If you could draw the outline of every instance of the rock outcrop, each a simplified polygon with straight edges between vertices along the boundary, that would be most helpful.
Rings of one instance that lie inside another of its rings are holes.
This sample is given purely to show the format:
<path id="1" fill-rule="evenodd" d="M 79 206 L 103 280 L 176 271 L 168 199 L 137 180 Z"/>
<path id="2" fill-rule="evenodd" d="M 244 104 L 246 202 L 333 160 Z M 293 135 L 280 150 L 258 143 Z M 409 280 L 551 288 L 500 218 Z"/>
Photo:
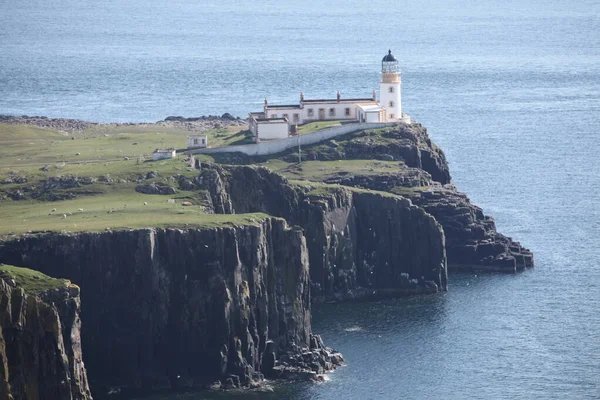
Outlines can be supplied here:
<path id="1" fill-rule="evenodd" d="M 243 126 L 247 124 L 246 120 L 236 118 L 227 113 L 220 116 L 205 116 L 188 118 L 173 116 L 168 117 L 161 121 L 154 123 L 141 122 L 139 123 L 100 123 L 64 118 L 50 118 L 43 116 L 31 116 L 23 115 L 19 116 L 5 115 L 0 115 L 0 123 L 35 126 L 40 128 L 56 130 L 68 134 L 77 134 L 92 128 L 98 132 L 119 127 L 152 127 L 150 126 L 177 128 L 193 132 L 204 132 L 212 129 L 230 126 Z"/>
<path id="2" fill-rule="evenodd" d="M 170 229 L 149 229 L 100 233 L 52 234 L 17 238 L 0 243 L 0 260 L 35 268 L 54 276 L 64 276 L 83 287 L 83 343 L 88 371 L 96 394 L 115 386 L 122 389 L 154 389 L 195 387 L 215 382 L 212 387 L 252 386 L 265 375 L 277 377 L 295 372 L 297 377 L 309 378 L 340 363 L 342 359 L 339 353 L 311 342 L 310 307 L 311 302 L 307 246 L 302 230 L 298 228 L 289 229 L 284 219 L 268 218 L 256 225 L 184 230 Z M 294 362 L 306 358 L 303 354 L 311 354 L 309 362 Z"/>
<path id="3" fill-rule="evenodd" d="M 58 287 L 39 294 L 32 294 L 23 289 L 15 280 L 7 276 L 0 278 L 0 398 L 19 400 L 42 400 L 46 399 L 69 400 L 88 400 L 92 399 L 88 385 L 86 371 L 82 359 L 80 335 L 80 308 L 79 289 L 75 287 Z"/>
<path id="4" fill-rule="evenodd" d="M 324 182 L 399 194 L 407 198 L 433 216 L 444 229 L 449 270 L 473 270 L 513 272 L 534 266 L 533 254 L 517 242 L 497 232 L 492 217 L 486 216 L 480 208 L 472 204 L 464 193 L 459 192 L 450 182 L 449 168 L 444 153 L 430 139 L 425 128 L 416 122 L 375 130 L 365 130 L 338 137 L 333 140 L 302 148 L 303 159 L 328 161 L 353 159 L 399 161 L 397 170 L 376 174 L 346 173 L 325 177 Z M 247 164 L 266 159 L 231 154 L 218 161 Z M 294 162 L 298 155 L 291 150 L 271 157 Z"/>
<path id="5" fill-rule="evenodd" d="M 443 230 L 433 217 L 407 200 L 395 196 L 356 190 L 337 186 L 313 185 L 302 186 L 291 184 L 287 179 L 264 168 L 241 166 L 221 166 L 213 164 L 200 164 L 201 174 L 196 184 L 210 193 L 210 207 L 217 213 L 237 213 L 260 212 L 284 218 L 291 224 L 301 226 L 305 231 L 309 253 L 311 281 L 314 295 L 320 298 L 351 298 L 392 294 L 434 293 L 447 288 L 446 259 Z"/>
<path id="6" fill-rule="evenodd" d="M 484 214 L 481 208 L 472 204 L 466 194 L 460 192 L 452 185 L 432 185 L 428 187 L 414 189 L 404 192 L 405 196 L 411 199 L 413 203 L 421 207 L 436 218 L 443 227 L 446 235 L 446 248 L 449 266 L 453 270 L 495 271 L 500 272 L 514 272 L 533 267 L 534 259 L 531 251 L 512 239 L 497 232 L 493 218 Z"/>

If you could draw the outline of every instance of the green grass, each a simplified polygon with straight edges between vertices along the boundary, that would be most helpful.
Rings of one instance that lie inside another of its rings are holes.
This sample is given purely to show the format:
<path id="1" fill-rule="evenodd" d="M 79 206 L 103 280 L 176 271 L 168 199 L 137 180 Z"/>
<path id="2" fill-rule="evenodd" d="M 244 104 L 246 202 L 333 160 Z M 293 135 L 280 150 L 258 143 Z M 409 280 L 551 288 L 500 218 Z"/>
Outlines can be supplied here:
<path id="1" fill-rule="evenodd" d="M 278 159 L 274 159 L 257 165 L 260 165 L 268 168 L 272 171 L 283 175 L 290 179 L 299 180 L 303 179 L 306 180 L 319 182 L 329 178 L 340 177 L 347 175 L 380 175 L 384 174 L 397 173 L 406 168 L 403 162 L 395 161 L 363 160 L 346 160 L 324 161 L 304 161 L 300 164 L 294 163 L 289 163 Z"/>
<path id="2" fill-rule="evenodd" d="M 319 121 L 312 122 L 298 126 L 297 134 L 304 134 L 311 133 L 316 131 L 334 126 L 342 125 L 340 120 L 327 121 L 323 120 Z"/>
<path id="3" fill-rule="evenodd" d="M 25 292 L 32 295 L 38 295 L 45 291 L 60 288 L 65 288 L 71 286 L 70 280 L 62 279 L 58 279 L 50 277 L 40 272 L 25 268 L 17 267 L 9 265 L 0 264 L 0 276 L 10 279 L 14 279 L 18 287 L 22 287 Z"/>
<path id="4" fill-rule="evenodd" d="M 175 187 L 179 186 L 170 177 L 181 175 L 193 178 L 200 173 L 183 162 L 184 155 L 168 160 L 139 162 L 138 155 L 145 155 L 147 160 L 156 147 L 182 147 L 186 145 L 189 132 L 171 128 L 134 126 L 107 127 L 95 126 L 80 134 L 66 135 L 55 131 L 27 126 L 0 124 L 0 181 L 12 176 L 26 177 L 28 181 L 25 185 L 13 184 L 0 184 L 0 234 L 19 234 L 31 231 L 98 231 L 133 228 L 158 227 L 210 227 L 255 224 L 265 218 L 264 214 L 217 215 L 207 214 L 202 209 L 202 191 L 180 191 L 174 195 L 148 195 L 135 192 L 136 182 L 141 179 L 141 183 L 164 182 Z M 2 195 L 6 195 L 13 190 L 30 186 L 40 187 L 47 178 L 66 175 L 97 178 L 109 176 L 115 183 L 98 182 L 69 189 L 54 189 L 55 194 L 74 194 L 76 199 L 48 202 L 34 199 L 18 200 L 2 199 Z M 143 179 L 150 170 L 156 171 L 159 176 L 151 180 Z M 240 129 L 226 136 L 232 140 L 239 140 Z M 182 206 L 181 201 L 191 201 L 193 206 Z M 49 171 L 40 171 L 44 165 L 49 165 Z M 121 179 L 128 183 L 118 183 Z"/>
<path id="5" fill-rule="evenodd" d="M 102 133 L 98 132 L 100 127 L 91 128 L 80 134 L 68 135 L 49 130 L 29 126 L 0 124 L 0 175 L 14 169 L 30 171 L 38 169 L 42 166 L 49 165 L 51 169 L 59 169 L 71 165 L 82 165 L 117 162 L 122 161 L 127 157 L 134 161 L 142 155 L 145 159 L 151 159 L 152 152 L 157 148 L 168 147 L 183 148 L 187 147 L 187 137 L 191 132 L 171 128 L 153 127 L 144 128 L 138 127 L 128 127 L 130 132 L 122 132 L 127 127 L 119 127 L 112 130 L 105 128 Z"/>
<path id="6" fill-rule="evenodd" d="M 155 227 L 213 227 L 231 224 L 241 225 L 254 224 L 265 218 L 265 214 L 215 215 L 205 213 L 202 206 L 204 193 L 200 191 L 181 191 L 171 196 L 142 194 L 135 191 L 137 183 L 163 182 L 175 187 L 179 186 L 170 178 L 180 175 L 192 178 L 198 175 L 198 171 L 185 165 L 181 154 L 177 159 L 140 162 L 139 155 L 149 159 L 153 150 L 158 147 L 185 147 L 189 132 L 180 129 L 151 126 L 122 126 L 116 127 L 94 126 L 81 133 L 69 135 L 50 130 L 27 126 L 0 124 L 0 181 L 13 176 L 26 177 L 28 181 L 25 185 L 13 184 L 0 184 L 0 234 L 20 234 L 32 231 L 64 231 L 73 232 Z M 348 175 L 372 175 L 398 172 L 406 166 L 399 162 L 368 160 L 306 161 L 299 165 L 274 158 L 260 164 L 295 181 L 310 181 L 314 185 L 326 179 Z M 108 176 L 115 182 L 110 184 L 99 182 L 70 189 L 59 189 L 52 192 L 60 195 L 73 194 L 75 199 L 49 202 L 29 198 L 16 201 L 2 198 L 15 190 L 31 186 L 40 187 L 47 178 L 67 175 L 98 178 Z M 243 143 L 248 140 L 244 127 L 228 127 L 209 131 L 209 146 Z M 336 125 L 340 121 L 317 121 L 301 127 L 303 133 Z M 339 185 L 315 187 L 313 194 L 324 193 Z M 143 179 L 151 169 L 160 175 L 152 180 Z M 194 205 L 187 207 L 181 206 L 181 201 L 190 201 Z M 212 161 L 211 156 L 201 155 L 201 160 Z M 47 172 L 39 169 L 46 165 L 50 168 Z"/>
<path id="7" fill-rule="evenodd" d="M 23 200 L 17 201 L 5 201 L 0 208 L 0 234 L 20 234 L 32 231 L 62 231 L 73 232 L 90 231 L 94 232 L 103 231 L 107 228 L 113 230 L 155 227 L 159 228 L 174 227 L 216 227 L 224 225 L 248 225 L 255 224 L 265 219 L 267 215 L 258 213 L 254 214 L 206 214 L 191 196 L 194 192 L 185 192 L 172 196 L 140 194 L 134 191 L 116 191 L 109 195 L 97 196 L 87 196 L 71 200 L 48 202 Z M 189 206 L 181 206 L 182 201 L 191 201 L 195 205 Z M 51 212 L 54 207 L 57 212 Z M 175 199 L 174 203 L 168 200 Z"/>
<path id="8" fill-rule="evenodd" d="M 335 184 L 328 184 L 320 182 L 289 180 L 293 184 L 305 188 L 307 196 L 318 197 L 326 197 L 341 190 L 347 190 L 356 193 L 363 193 L 378 194 L 385 197 L 396 198 L 403 198 L 403 196 L 396 194 L 387 192 L 365 189 Z"/>
<path id="9" fill-rule="evenodd" d="M 243 126 L 230 126 L 211 130 L 206 133 L 209 147 L 213 148 L 234 145 L 241 145 L 254 143 L 251 138 L 251 134 L 245 125 Z"/>

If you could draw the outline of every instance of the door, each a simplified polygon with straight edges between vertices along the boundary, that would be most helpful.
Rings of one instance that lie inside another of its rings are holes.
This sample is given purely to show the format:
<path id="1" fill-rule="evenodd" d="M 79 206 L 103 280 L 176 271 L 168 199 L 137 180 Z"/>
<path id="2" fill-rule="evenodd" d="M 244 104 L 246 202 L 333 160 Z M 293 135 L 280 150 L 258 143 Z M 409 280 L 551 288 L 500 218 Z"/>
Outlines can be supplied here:
<path id="1" fill-rule="evenodd" d="M 325 109 L 323 108 L 319 108 L 319 116 L 318 114 L 319 120 L 324 120 L 325 118 Z"/>

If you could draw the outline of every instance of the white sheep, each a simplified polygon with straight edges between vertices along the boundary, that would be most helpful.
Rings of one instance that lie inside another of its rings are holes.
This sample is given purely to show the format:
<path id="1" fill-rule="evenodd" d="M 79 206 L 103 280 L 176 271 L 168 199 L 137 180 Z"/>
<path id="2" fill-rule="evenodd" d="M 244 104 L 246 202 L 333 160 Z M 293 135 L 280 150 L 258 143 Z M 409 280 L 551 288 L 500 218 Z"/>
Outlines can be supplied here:
<path id="1" fill-rule="evenodd" d="M 144 202 L 144 205 L 147 206 L 149 204 L 146 202 Z"/>
<path id="2" fill-rule="evenodd" d="M 63 218 L 66 219 L 67 217 L 67 215 L 65 214 L 63 214 Z"/>
<path id="3" fill-rule="evenodd" d="M 50 211 L 52 212 L 56 212 L 57 211 L 56 208 L 54 208 Z"/>
<path id="4" fill-rule="evenodd" d="M 83 212 L 84 210 L 85 209 L 79 208 L 78 207 L 78 211 Z"/>

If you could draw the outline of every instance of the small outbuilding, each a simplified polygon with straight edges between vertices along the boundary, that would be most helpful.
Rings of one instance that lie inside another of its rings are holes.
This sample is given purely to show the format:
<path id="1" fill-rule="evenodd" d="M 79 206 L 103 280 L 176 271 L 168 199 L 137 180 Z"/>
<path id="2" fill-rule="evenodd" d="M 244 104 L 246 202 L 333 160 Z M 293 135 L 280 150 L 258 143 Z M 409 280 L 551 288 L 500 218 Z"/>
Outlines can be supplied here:
<path id="1" fill-rule="evenodd" d="M 265 141 L 283 139 L 287 138 L 289 135 L 289 123 L 287 118 L 264 118 L 262 113 L 251 113 L 249 120 L 249 128 L 254 137 L 255 142 L 258 143 Z"/>
<path id="2" fill-rule="evenodd" d="M 193 136 L 188 136 L 188 144 L 187 149 L 189 150 L 201 148 L 206 148 L 207 146 L 207 135 L 191 135 Z"/>
<path id="3" fill-rule="evenodd" d="M 168 159 L 176 157 L 176 151 L 173 147 L 168 149 L 157 149 L 153 152 L 153 156 L 152 156 L 154 161 L 164 159 Z"/>

